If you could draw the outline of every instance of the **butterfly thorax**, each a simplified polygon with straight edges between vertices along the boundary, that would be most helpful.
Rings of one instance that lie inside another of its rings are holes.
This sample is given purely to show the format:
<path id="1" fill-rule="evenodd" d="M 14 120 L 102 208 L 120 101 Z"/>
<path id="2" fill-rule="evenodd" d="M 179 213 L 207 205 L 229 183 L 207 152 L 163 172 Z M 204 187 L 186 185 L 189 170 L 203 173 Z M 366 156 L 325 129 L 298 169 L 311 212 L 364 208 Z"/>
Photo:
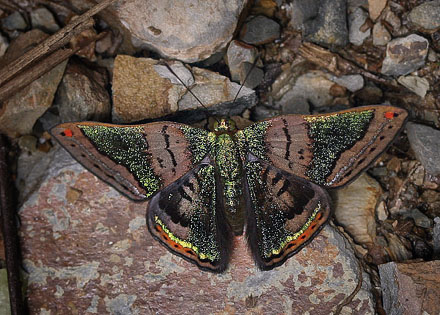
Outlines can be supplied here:
<path id="1" fill-rule="evenodd" d="M 215 139 L 212 148 L 211 156 L 214 157 L 218 176 L 221 184 L 219 193 L 223 201 L 226 216 L 235 234 L 239 235 L 243 233 L 244 220 L 243 201 L 243 177 L 242 160 L 241 162 L 239 147 L 235 138 L 236 127 L 234 122 L 229 119 L 222 119 L 215 122 L 213 134 L 216 136 L 210 139 Z"/>

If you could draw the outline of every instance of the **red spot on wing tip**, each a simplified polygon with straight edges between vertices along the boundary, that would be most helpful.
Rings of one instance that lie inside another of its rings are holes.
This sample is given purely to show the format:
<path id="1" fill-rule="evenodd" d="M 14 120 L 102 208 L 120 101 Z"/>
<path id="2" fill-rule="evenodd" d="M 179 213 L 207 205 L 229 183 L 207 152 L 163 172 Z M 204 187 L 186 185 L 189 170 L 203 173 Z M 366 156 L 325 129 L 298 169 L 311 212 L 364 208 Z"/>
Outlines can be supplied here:
<path id="1" fill-rule="evenodd" d="M 393 119 L 396 115 L 396 113 L 394 112 L 385 112 L 385 118 L 389 119 Z"/>
<path id="2" fill-rule="evenodd" d="M 63 136 L 72 137 L 73 135 L 73 133 L 71 129 L 64 129 L 63 134 L 65 135 Z"/>

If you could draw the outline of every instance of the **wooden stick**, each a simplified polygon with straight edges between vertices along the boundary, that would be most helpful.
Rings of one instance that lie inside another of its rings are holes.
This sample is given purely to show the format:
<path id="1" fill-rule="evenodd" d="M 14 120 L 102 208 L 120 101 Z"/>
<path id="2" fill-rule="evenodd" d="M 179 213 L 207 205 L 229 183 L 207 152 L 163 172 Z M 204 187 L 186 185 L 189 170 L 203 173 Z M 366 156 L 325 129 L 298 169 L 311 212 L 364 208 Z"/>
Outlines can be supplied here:
<path id="1" fill-rule="evenodd" d="M 36 63 L 28 67 L 18 74 L 13 78 L 0 87 L 0 103 L 4 101 L 21 89 L 51 70 L 56 66 L 73 55 L 78 51 L 89 45 L 91 43 L 98 40 L 103 37 L 106 33 L 101 33 L 83 42 L 78 47 L 59 49 L 46 56 Z"/>
<path id="2" fill-rule="evenodd" d="M 317 45 L 311 43 L 305 42 L 299 48 L 299 54 L 303 57 L 312 62 L 326 69 L 334 74 L 334 75 L 339 76 L 349 74 L 360 74 L 374 82 L 382 84 L 389 86 L 396 87 L 392 80 L 386 79 L 381 77 L 361 68 L 354 63 L 343 58 L 337 54 L 329 51 Z"/>
<path id="3" fill-rule="evenodd" d="M 53 35 L 49 37 L 40 44 L 4 67 L 0 71 L 0 86 L 2 86 L 19 72 L 40 58 L 66 45 L 73 36 L 80 33 L 89 26 L 88 21 L 91 17 L 118 0 L 104 0 L 83 14 L 72 21 Z"/>
<path id="4" fill-rule="evenodd" d="M 11 309 L 11 314 L 16 315 L 25 314 L 22 295 L 22 288 L 20 278 L 20 272 L 19 268 L 20 264 L 19 241 L 17 231 L 16 210 L 17 212 L 14 195 L 12 187 L 11 178 L 7 161 L 7 155 L 8 149 L 5 137 L 0 134 L 0 208 L 2 215 L 2 229 L 4 238 L 7 273 L 8 279 L 9 297 Z"/>

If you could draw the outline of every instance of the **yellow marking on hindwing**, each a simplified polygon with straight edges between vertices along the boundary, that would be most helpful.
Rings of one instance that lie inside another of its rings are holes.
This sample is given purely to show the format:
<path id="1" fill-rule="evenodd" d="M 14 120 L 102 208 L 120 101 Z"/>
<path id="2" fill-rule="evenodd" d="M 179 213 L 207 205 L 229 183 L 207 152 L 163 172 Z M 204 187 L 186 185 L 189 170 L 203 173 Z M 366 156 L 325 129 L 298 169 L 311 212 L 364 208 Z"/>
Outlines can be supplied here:
<path id="1" fill-rule="evenodd" d="M 188 248 L 192 250 L 197 254 L 200 259 L 208 259 L 211 261 L 215 261 L 218 257 L 208 254 L 201 253 L 198 247 L 193 245 L 192 243 L 181 239 L 171 233 L 171 232 L 164 223 L 160 220 L 158 216 L 154 217 L 156 223 L 160 226 L 164 233 L 166 233 L 169 238 L 174 242 L 180 245 L 184 248 Z"/>
<path id="2" fill-rule="evenodd" d="M 284 248 L 287 244 L 293 241 L 298 239 L 310 226 L 314 220 L 321 209 L 321 203 L 318 203 L 318 205 L 315 209 L 312 214 L 308 219 L 307 221 L 300 230 L 292 235 L 288 236 L 281 244 L 279 248 L 277 249 L 272 250 L 271 255 L 278 255 Z"/>

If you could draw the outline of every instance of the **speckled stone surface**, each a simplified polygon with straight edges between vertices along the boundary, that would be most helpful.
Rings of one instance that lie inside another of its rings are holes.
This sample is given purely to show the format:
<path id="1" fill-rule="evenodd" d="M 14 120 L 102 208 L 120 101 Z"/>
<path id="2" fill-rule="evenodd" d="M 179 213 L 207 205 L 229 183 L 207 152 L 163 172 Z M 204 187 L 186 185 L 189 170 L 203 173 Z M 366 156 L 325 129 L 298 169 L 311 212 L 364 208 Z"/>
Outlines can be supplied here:
<path id="1" fill-rule="evenodd" d="M 226 272 L 220 275 L 201 271 L 197 267 L 170 253 L 152 238 L 146 227 L 145 220 L 146 203 L 131 202 L 76 163 L 64 150 L 56 149 L 41 159 L 53 161 L 44 172 L 40 169 L 40 180 L 23 204 L 19 212 L 21 220 L 20 236 L 25 269 L 30 274 L 27 295 L 30 312 L 34 314 L 106 314 L 148 314 L 152 313 L 169 314 L 257 313 L 266 314 L 330 314 L 354 291 L 360 279 L 358 275 L 363 274 L 362 288 L 342 310 L 343 314 L 374 314 L 372 297 L 369 290 L 369 277 L 364 273 L 360 273 L 358 263 L 347 241 L 329 225 L 303 250 L 277 269 L 263 272 L 256 269 L 243 236 L 234 240 L 234 250 L 230 265 Z M 29 172 L 30 177 L 38 169 L 38 161 Z"/>

